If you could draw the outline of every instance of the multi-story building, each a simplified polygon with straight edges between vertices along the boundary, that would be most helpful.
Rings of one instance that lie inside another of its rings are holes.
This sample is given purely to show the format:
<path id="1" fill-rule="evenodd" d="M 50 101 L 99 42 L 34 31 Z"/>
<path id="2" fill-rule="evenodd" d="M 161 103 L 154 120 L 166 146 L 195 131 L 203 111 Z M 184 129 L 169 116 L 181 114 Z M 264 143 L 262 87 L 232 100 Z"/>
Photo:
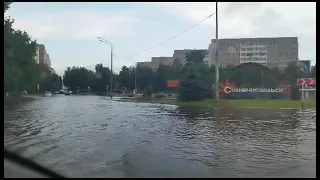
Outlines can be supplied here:
<path id="1" fill-rule="evenodd" d="M 192 51 L 199 51 L 203 53 L 205 55 L 204 59 L 205 63 L 207 60 L 207 62 L 210 66 L 212 64 L 208 62 L 208 50 L 204 49 L 196 50 L 197 49 L 192 50 L 190 49 L 187 49 L 183 50 L 174 50 L 173 59 L 173 60 L 177 60 L 183 65 L 185 65 L 186 61 L 186 54 Z"/>
<path id="2" fill-rule="evenodd" d="M 208 65 L 209 66 L 211 66 L 212 65 L 210 59 L 209 60 L 209 56 L 207 53 L 204 58 L 204 63 Z"/>
<path id="3" fill-rule="evenodd" d="M 39 58 L 39 46 L 36 46 L 36 54 L 34 58 L 37 64 L 39 64 L 40 59 Z"/>
<path id="4" fill-rule="evenodd" d="M 51 67 L 51 63 L 49 54 L 45 53 L 44 60 L 44 64 L 45 64 L 49 67 Z"/>
<path id="5" fill-rule="evenodd" d="M 157 64 L 161 64 L 168 65 L 172 64 L 173 60 L 173 58 L 171 57 L 152 57 L 151 62 Z"/>
<path id="6" fill-rule="evenodd" d="M 173 56 L 173 60 L 176 61 L 177 59 L 179 63 L 184 65 L 185 63 L 185 61 L 186 53 L 190 51 L 191 50 L 185 49 L 187 50 L 174 50 Z"/>
<path id="7" fill-rule="evenodd" d="M 158 69 L 159 65 L 160 64 L 149 62 L 137 62 L 137 66 L 145 67 L 149 67 L 150 68 L 154 71 L 156 71 Z"/>
<path id="8" fill-rule="evenodd" d="M 50 68 L 51 66 L 51 62 L 49 54 L 46 51 L 46 49 L 44 45 L 42 44 L 38 44 L 36 48 L 36 54 L 35 58 L 34 58 L 37 63 L 41 65 L 46 66 Z"/>
<path id="9" fill-rule="evenodd" d="M 277 38 L 251 38 L 229 39 L 219 39 L 219 64 L 223 67 L 230 65 L 236 66 L 242 63 L 253 62 L 261 64 L 271 68 L 277 67 L 281 69 L 285 68 L 291 62 L 298 62 L 298 37 L 279 37 Z M 214 38 L 209 46 L 209 58 L 212 64 L 216 64 L 216 41 Z"/>
<path id="10" fill-rule="evenodd" d="M 173 61 L 172 57 L 152 57 L 151 62 L 137 62 L 137 64 L 138 66 L 149 67 L 154 71 L 156 71 L 158 68 L 160 64 L 167 65 L 171 65 Z"/>

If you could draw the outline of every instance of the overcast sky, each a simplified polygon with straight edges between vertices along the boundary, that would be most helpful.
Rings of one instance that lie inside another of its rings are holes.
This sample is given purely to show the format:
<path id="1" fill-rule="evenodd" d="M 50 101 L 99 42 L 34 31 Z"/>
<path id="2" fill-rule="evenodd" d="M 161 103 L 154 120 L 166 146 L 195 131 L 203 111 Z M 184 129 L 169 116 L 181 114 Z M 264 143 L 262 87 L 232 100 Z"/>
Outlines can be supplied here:
<path id="1" fill-rule="evenodd" d="M 67 66 L 82 66 L 93 69 L 95 64 L 102 63 L 106 66 L 110 66 L 110 47 L 98 41 L 97 36 L 103 37 L 114 43 L 114 69 L 118 72 L 122 65 L 134 65 L 136 61 L 150 61 L 152 56 L 172 56 L 174 49 L 207 49 L 211 39 L 215 37 L 215 17 L 208 19 L 198 26 L 169 42 L 149 51 L 130 57 L 135 53 L 153 46 L 183 31 L 206 17 L 215 11 L 215 3 L 112 3 L 40 3 L 22 3 L 14 2 L 6 14 L 15 19 L 14 27 L 27 31 L 39 43 L 45 45 L 51 59 L 52 67 L 61 75 Z M 219 38 L 271 37 L 292 36 L 297 36 L 299 41 L 299 60 L 312 60 L 313 65 L 316 60 L 316 2 L 300 3 L 296 2 L 286 3 L 238 2 L 240 3 L 219 3 Z"/>

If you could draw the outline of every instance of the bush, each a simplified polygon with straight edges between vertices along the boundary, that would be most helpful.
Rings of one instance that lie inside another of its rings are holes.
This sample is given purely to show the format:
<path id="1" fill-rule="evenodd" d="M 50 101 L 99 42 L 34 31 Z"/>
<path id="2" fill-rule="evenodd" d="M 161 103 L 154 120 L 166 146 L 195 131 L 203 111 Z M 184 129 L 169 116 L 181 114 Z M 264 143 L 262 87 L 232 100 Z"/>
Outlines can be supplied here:
<path id="1" fill-rule="evenodd" d="M 155 96 L 155 98 L 164 98 L 165 96 L 166 95 L 162 92 L 158 93 L 156 93 Z"/>
<path id="2" fill-rule="evenodd" d="M 134 94 L 132 93 L 127 96 L 129 97 L 134 97 Z"/>
<path id="3" fill-rule="evenodd" d="M 292 85 L 291 90 L 291 100 L 297 100 L 301 99 L 301 91 L 299 91 L 299 86 L 295 85 Z"/>
<path id="4" fill-rule="evenodd" d="M 173 94 L 169 93 L 168 96 L 171 97 L 172 95 Z"/>
<path id="5" fill-rule="evenodd" d="M 143 93 L 143 97 L 150 97 L 152 95 L 152 91 L 153 92 L 151 87 L 148 87 L 144 89 Z"/>
<path id="6" fill-rule="evenodd" d="M 209 87 L 210 88 L 206 88 L 205 93 L 205 98 L 207 99 L 211 99 L 215 98 L 215 95 L 212 89 Z"/>

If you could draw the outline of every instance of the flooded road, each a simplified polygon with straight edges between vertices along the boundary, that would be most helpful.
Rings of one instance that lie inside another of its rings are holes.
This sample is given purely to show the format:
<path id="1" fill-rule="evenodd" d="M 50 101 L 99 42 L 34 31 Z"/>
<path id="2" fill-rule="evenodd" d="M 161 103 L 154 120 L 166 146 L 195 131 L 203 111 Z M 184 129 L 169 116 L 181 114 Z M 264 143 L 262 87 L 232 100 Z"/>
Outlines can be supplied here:
<path id="1" fill-rule="evenodd" d="M 316 177 L 316 110 L 303 110 L 245 109 L 222 108 L 218 109 L 206 108 L 179 107 L 171 105 L 110 101 L 107 97 L 89 96 L 57 96 L 44 98 L 40 97 L 33 101 L 24 103 L 4 109 L 4 146 L 18 153 L 69 177 Z"/>

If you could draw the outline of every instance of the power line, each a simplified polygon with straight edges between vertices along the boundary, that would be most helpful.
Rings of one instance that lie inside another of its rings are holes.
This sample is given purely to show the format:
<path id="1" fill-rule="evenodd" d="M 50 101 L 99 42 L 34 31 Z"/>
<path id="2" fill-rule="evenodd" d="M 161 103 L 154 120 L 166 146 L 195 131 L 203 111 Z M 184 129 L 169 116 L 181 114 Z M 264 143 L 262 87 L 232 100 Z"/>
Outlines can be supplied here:
<path id="1" fill-rule="evenodd" d="M 158 44 L 149 48 L 138 52 L 133 54 L 132 56 L 136 54 L 139 54 L 150 50 L 155 48 L 168 42 L 185 33 L 197 26 L 207 19 L 213 17 L 211 16 L 215 14 L 216 13 L 211 13 L 211 14 L 202 20 L 198 22 L 192 26 L 178 34 Z"/>

